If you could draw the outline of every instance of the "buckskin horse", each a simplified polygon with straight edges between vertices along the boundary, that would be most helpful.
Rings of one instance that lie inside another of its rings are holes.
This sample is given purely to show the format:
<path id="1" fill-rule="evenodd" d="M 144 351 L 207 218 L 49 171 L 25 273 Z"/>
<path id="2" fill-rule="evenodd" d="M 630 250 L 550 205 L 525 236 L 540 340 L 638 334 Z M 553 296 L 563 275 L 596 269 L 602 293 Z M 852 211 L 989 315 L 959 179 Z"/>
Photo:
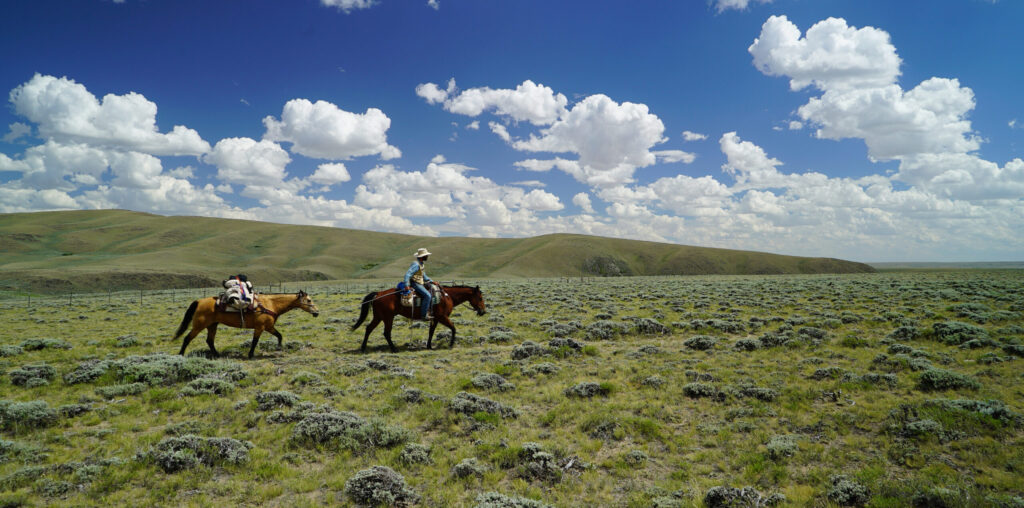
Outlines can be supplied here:
<path id="1" fill-rule="evenodd" d="M 258 341 L 263 331 L 268 331 L 278 339 L 278 346 L 282 343 L 283 336 L 275 327 L 277 318 L 290 310 L 299 308 L 317 317 L 320 311 L 308 295 L 303 290 L 297 293 L 273 294 L 259 294 L 257 298 L 259 303 L 256 310 L 242 315 L 237 311 L 217 309 L 217 297 L 208 297 L 193 301 L 187 310 L 177 331 L 171 340 L 175 340 L 183 334 L 190 322 L 193 328 L 184 338 L 179 354 L 183 355 L 190 341 L 203 330 L 207 330 L 207 343 L 214 357 L 220 356 L 213 344 L 218 324 L 224 324 L 228 326 L 254 330 L 252 342 L 248 357 L 253 358 Z"/>
<path id="2" fill-rule="evenodd" d="M 350 330 L 356 330 L 363 322 L 372 306 L 373 317 L 367 325 L 360 351 L 366 351 L 368 337 L 378 324 L 384 322 L 384 335 L 392 352 L 398 351 L 391 340 L 391 330 L 395 316 L 400 315 L 412 319 L 414 307 L 406 307 L 401 304 L 399 292 L 394 288 L 379 292 L 371 292 L 362 299 L 360 316 Z M 452 334 L 449 347 L 455 344 L 456 328 L 449 318 L 453 308 L 468 301 L 478 315 L 484 315 L 486 311 L 484 299 L 479 287 L 461 286 L 441 287 L 441 299 L 434 307 L 434 316 L 430 324 L 427 349 L 431 349 L 431 342 L 438 323 L 442 324 L 451 330 Z"/>

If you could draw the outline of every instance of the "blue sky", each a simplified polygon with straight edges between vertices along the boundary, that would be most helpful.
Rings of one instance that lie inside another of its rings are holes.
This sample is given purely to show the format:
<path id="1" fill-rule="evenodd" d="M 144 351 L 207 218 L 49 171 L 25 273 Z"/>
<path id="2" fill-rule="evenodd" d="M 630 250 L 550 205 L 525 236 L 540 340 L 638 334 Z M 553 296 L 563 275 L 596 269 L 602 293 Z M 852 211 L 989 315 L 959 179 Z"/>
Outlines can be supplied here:
<path id="1" fill-rule="evenodd" d="M 5 2 L 0 9 L 0 87 L 9 94 L 0 116 L 0 212 L 119 208 L 169 215 L 202 215 L 442 236 L 518 237 L 565 232 L 867 261 L 1024 261 L 1024 100 L 1019 96 L 1024 42 L 1013 34 L 1024 16 L 1024 2 L 998 1 L 683 0 L 674 2 L 484 2 L 469 0 L 305 0 L 289 2 L 95 1 Z"/>

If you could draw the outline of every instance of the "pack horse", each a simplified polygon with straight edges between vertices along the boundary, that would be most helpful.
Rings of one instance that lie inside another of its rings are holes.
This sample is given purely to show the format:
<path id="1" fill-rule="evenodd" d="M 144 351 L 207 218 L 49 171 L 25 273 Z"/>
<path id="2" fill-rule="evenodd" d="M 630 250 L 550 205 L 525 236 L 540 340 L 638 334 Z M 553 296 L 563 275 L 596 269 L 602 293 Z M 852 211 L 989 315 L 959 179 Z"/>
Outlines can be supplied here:
<path id="1" fill-rule="evenodd" d="M 184 338 L 179 354 L 183 355 L 189 343 L 203 330 L 207 331 L 207 343 L 214 356 L 220 356 L 213 343 L 219 323 L 232 327 L 247 329 L 253 329 L 253 337 L 248 357 L 252 359 L 260 337 L 263 331 L 268 331 L 278 339 L 278 346 L 282 344 L 283 336 L 275 327 L 277 319 L 286 312 L 295 309 L 302 309 L 315 317 L 319 315 L 319 310 L 310 297 L 303 290 L 297 293 L 273 294 L 259 294 L 258 303 L 254 311 L 242 313 L 236 310 L 221 308 L 217 305 L 218 297 L 208 297 L 193 301 L 187 310 L 179 327 L 172 340 L 175 340 L 182 335 L 191 323 L 191 330 Z"/>

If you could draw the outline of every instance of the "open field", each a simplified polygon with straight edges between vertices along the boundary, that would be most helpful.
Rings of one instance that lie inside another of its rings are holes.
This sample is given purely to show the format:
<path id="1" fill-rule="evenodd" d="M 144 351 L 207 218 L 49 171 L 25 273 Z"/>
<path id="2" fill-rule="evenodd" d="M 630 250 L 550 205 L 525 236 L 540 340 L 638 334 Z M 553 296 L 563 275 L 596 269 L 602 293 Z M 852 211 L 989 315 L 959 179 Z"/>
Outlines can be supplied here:
<path id="1" fill-rule="evenodd" d="M 168 341 L 190 300 L 185 294 L 145 295 L 141 307 L 132 293 L 77 300 L 1 300 L 0 363 L 0 505 L 221 506 L 251 505 L 296 506 L 383 504 L 427 506 L 727 506 L 726 502 L 783 506 L 1024 506 L 1024 271 L 889 272 L 847 275 L 728 276 L 480 281 L 489 312 L 480 318 L 467 306 L 457 308 L 458 341 L 451 350 L 445 338 L 426 351 L 426 325 L 399 319 L 393 336 L 401 352 L 389 355 L 379 328 L 371 337 L 369 354 L 358 352 L 363 330 L 351 331 L 363 288 L 327 283 L 307 286 L 322 313 L 318 319 L 297 310 L 280 318 L 283 346 L 264 333 L 254 360 L 247 360 L 249 332 L 220 328 L 217 340 L 222 359 L 207 360 L 203 334 L 191 343 L 187 358 L 174 357 L 181 343 Z"/>
<path id="2" fill-rule="evenodd" d="M 574 276 L 823 273 L 859 273 L 875 271 L 866 264 L 828 258 L 809 258 L 766 253 L 564 234 L 515 239 L 425 237 L 325 227 L 286 225 L 251 221 L 198 217 L 170 217 L 119 210 L 0 214 L 0 293 L 102 292 L 107 290 L 203 287 L 217 285 L 227 274 L 243 272 L 261 283 L 338 279 L 375 279 L 404 273 L 418 247 L 425 247 L 436 254 L 430 264 L 430 275 L 446 278 L 516 278 Z"/>

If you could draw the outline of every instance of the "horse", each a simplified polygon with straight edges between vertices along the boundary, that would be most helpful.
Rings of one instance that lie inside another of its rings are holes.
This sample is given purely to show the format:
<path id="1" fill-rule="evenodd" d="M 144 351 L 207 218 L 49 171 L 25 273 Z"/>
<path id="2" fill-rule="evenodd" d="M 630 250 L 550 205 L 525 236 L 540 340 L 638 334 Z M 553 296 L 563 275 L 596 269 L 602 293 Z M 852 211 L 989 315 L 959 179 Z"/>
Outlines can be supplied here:
<path id="1" fill-rule="evenodd" d="M 320 313 L 318 308 L 304 291 L 293 294 L 261 294 L 257 296 L 258 306 L 254 312 L 246 312 L 242 317 L 238 311 L 229 310 L 223 311 L 217 309 L 217 297 L 208 297 L 193 301 L 188 308 L 180 325 L 172 340 L 178 340 L 191 322 L 192 330 L 184 338 L 179 354 L 183 356 L 190 341 L 203 330 L 207 330 L 207 343 L 214 357 L 220 356 L 214 346 L 214 340 L 218 324 L 224 324 L 228 326 L 254 330 L 252 342 L 248 356 L 252 359 L 261 334 L 265 330 L 277 337 L 279 347 L 284 336 L 275 328 L 276 319 L 281 315 L 297 307 L 317 317 Z"/>
<path id="2" fill-rule="evenodd" d="M 363 322 L 372 306 L 373 312 L 372 320 L 367 325 L 360 351 L 365 352 L 368 338 L 377 325 L 382 321 L 384 322 L 384 335 L 392 352 L 398 352 L 391 339 L 391 331 L 395 315 L 401 315 L 412 319 L 414 308 L 403 306 L 400 301 L 400 293 L 393 288 L 379 292 L 371 292 L 362 299 L 360 316 L 350 330 L 355 331 Z M 430 325 L 427 346 L 427 350 L 431 349 L 431 342 L 438 323 L 442 324 L 451 330 L 452 334 L 449 347 L 454 346 L 456 329 L 449 317 L 454 307 L 468 301 L 480 317 L 486 313 L 484 298 L 479 286 L 451 286 L 442 288 L 440 301 L 434 307 L 434 315 Z"/>

